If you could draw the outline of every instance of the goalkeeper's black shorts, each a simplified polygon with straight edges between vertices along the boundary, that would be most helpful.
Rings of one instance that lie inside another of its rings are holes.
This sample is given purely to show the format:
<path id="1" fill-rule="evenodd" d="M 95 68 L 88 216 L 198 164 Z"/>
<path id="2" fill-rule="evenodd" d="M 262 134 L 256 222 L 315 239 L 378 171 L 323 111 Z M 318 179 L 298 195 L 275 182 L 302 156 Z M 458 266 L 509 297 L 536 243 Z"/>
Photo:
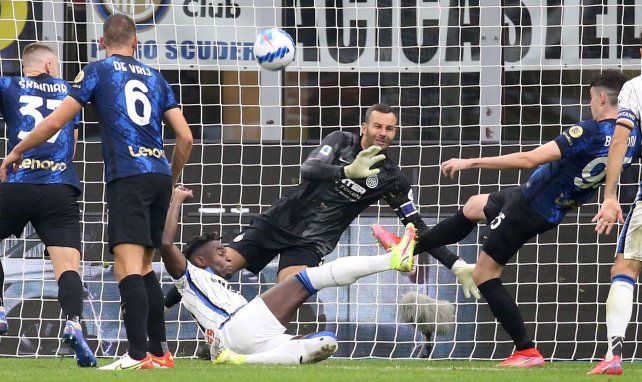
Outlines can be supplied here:
<path id="1" fill-rule="evenodd" d="M 490 194 L 484 212 L 488 221 L 489 228 L 483 244 L 483 251 L 492 257 L 498 264 L 505 265 L 528 240 L 537 235 L 547 231 L 557 226 L 557 224 L 551 223 L 531 207 L 519 186 L 498 191 Z"/>
<path id="2" fill-rule="evenodd" d="M 246 269 L 253 273 L 257 274 L 279 255 L 278 271 L 290 266 L 304 265 L 310 267 L 317 267 L 322 261 L 322 256 L 312 243 L 298 236 L 285 231 L 259 218 L 255 218 L 250 225 L 238 235 L 227 245 L 240 253 L 247 261 Z"/>

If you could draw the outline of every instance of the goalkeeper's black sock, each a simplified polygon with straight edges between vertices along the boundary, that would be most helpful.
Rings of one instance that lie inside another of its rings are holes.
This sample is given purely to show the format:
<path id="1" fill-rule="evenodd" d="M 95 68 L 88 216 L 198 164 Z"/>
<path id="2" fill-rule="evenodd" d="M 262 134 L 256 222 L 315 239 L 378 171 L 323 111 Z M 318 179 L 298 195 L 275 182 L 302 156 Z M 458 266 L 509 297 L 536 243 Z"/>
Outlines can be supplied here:
<path id="1" fill-rule="evenodd" d="M 143 277 L 149 305 L 149 311 L 147 321 L 147 334 L 149 339 L 148 346 L 149 351 L 152 355 L 161 357 L 167 352 L 167 348 L 164 315 L 164 297 L 161 288 L 154 271 L 147 274 Z"/>
<path id="2" fill-rule="evenodd" d="M 65 315 L 67 320 L 79 322 L 83 307 L 83 290 L 82 281 L 77 271 L 69 270 L 61 274 L 58 280 L 58 300 L 62 310 Z"/>
<path id="3" fill-rule="evenodd" d="M 466 238 L 477 225 L 477 223 L 470 220 L 463 214 L 463 210 L 460 210 L 451 217 L 441 221 L 431 229 L 423 232 L 418 237 L 415 253 L 419 253 L 427 251 L 431 249 L 458 242 Z"/>
<path id="4" fill-rule="evenodd" d="M 132 274 L 122 279 L 119 283 L 119 288 L 121 296 L 121 309 L 124 323 L 129 344 L 128 352 L 131 358 L 137 360 L 141 360 L 145 358 L 147 353 L 147 323 L 149 307 L 148 299 L 144 281 L 142 276 L 137 274 Z"/>
<path id="5" fill-rule="evenodd" d="M 2 263 L 2 261 L 0 261 L 0 306 L 4 306 L 3 296 L 4 288 L 4 271 Z"/>
<path id="6" fill-rule="evenodd" d="M 499 278 L 495 278 L 487 281 L 479 285 L 478 289 L 487 301 L 491 310 L 494 315 L 511 337 L 515 345 L 517 351 L 532 348 L 534 347 L 534 343 L 528 334 L 520 312 L 513 298 L 511 297 Z"/>

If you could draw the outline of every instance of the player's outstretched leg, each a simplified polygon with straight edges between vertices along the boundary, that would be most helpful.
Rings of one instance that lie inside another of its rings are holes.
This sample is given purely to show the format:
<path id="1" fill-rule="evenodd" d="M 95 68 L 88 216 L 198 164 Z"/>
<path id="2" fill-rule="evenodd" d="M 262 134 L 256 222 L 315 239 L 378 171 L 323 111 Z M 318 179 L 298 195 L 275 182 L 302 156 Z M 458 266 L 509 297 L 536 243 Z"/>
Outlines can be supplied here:
<path id="1" fill-rule="evenodd" d="M 96 358 L 86 342 L 83 335 L 81 324 L 75 321 L 69 320 L 66 322 L 62 337 L 64 342 L 75 352 L 78 366 L 83 367 L 93 367 L 97 366 Z"/>

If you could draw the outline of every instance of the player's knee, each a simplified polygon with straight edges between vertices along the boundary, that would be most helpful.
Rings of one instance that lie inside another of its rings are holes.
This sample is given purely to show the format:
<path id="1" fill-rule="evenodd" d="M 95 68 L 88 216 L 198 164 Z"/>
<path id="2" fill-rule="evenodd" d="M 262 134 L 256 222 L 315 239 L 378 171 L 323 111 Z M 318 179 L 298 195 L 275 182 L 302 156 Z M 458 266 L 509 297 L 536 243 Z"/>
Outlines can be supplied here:
<path id="1" fill-rule="evenodd" d="M 301 265 L 303 266 L 289 266 L 282 269 L 278 272 L 277 277 L 277 283 L 281 282 L 301 272 L 308 267 L 306 266 Z"/>
<path id="2" fill-rule="evenodd" d="M 484 209 L 488 196 L 486 195 L 475 195 L 470 197 L 464 206 L 463 209 L 464 216 L 468 219 L 472 221 L 477 221 L 485 219 Z"/>
<path id="3" fill-rule="evenodd" d="M 636 260 L 624 259 L 623 254 L 618 254 L 614 263 L 611 269 L 611 278 L 621 274 L 629 276 L 635 279 L 639 276 L 640 272 L 642 269 L 642 262 Z"/>

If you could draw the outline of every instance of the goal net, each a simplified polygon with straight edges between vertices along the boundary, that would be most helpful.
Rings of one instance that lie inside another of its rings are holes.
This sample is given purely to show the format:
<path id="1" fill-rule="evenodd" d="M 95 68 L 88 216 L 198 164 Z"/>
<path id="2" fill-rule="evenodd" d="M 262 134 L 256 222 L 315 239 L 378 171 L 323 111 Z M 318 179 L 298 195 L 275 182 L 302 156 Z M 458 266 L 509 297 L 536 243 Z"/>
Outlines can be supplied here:
<path id="1" fill-rule="evenodd" d="M 629 79 L 640 73 L 639 36 L 642 19 L 638 1 L 599 2 L 515 0 L 334 0 L 149 0 L 89 1 L 38 0 L 32 1 L 0 1 L 0 76 L 20 73 L 20 50 L 34 40 L 48 41 L 59 50 L 65 79 L 72 80 L 83 65 L 105 56 L 98 43 L 104 19 L 114 12 L 129 14 L 138 24 L 138 59 L 160 70 L 172 85 L 196 140 L 181 182 L 194 190 L 195 198 L 184 206 L 180 242 L 207 231 L 218 231 L 227 243 L 256 216 L 300 181 L 299 165 L 324 136 L 336 130 L 357 132 L 365 108 L 380 101 L 398 107 L 400 129 L 389 154 L 412 182 L 416 202 L 424 219 L 431 225 L 455 213 L 470 196 L 524 183 L 530 171 L 465 171 L 454 181 L 441 176 L 439 164 L 446 159 L 504 154 L 538 147 L 578 120 L 590 118 L 588 83 L 604 69 L 622 69 Z M 388 272 L 364 278 L 352 286 L 321 291 L 301 309 L 289 330 L 304 333 L 323 329 L 336 332 L 339 340 L 338 357 L 496 359 L 508 357 L 514 346 L 484 303 L 464 298 L 451 272 L 422 254 L 414 277 Z M 541 353 L 552 359 L 596 359 L 606 351 L 605 307 L 616 235 L 597 237 L 590 219 L 599 207 L 595 200 L 567 216 L 560 226 L 523 246 L 501 277 L 518 304 Z M 126 349 L 124 327 L 120 319 L 118 290 L 106 241 L 107 214 L 102 157 L 95 114 L 90 105 L 83 113 L 76 159 L 82 182 L 83 278 L 85 289 L 84 324 L 90 345 L 100 355 L 122 354 Z M 9 317 L 10 333 L 0 338 L 0 356 L 65 354 L 68 350 L 60 345 L 60 313 L 51 265 L 35 232 L 28 226 L 22 236 L 2 241 L 5 304 Z M 399 300 L 410 291 L 454 303 L 457 318 L 449 332 L 426 334 L 399 319 Z M 374 222 L 401 233 L 401 225 L 385 203 L 373 206 L 355 220 L 327 261 L 342 256 L 370 256 L 381 252 L 369 231 Z M 281 26 L 297 43 L 296 60 L 282 72 L 261 71 L 252 57 L 251 46 L 260 29 Z M 202 335 L 186 310 L 177 305 L 167 313 L 167 335 L 178 357 L 201 354 Z M 275 283 L 277 265 L 271 264 L 258 276 L 242 271 L 233 281 L 249 300 Z M 636 304 L 623 351 L 626 358 L 641 358 L 639 311 Z M 483 223 L 465 241 L 449 247 L 469 262 L 475 262 L 484 230 Z M 621 200 L 631 202 L 637 189 L 639 168 L 637 164 L 622 177 Z M 159 260 L 154 266 L 166 292 L 172 283 Z M 167 128 L 165 138 L 171 152 L 173 135 Z"/>

